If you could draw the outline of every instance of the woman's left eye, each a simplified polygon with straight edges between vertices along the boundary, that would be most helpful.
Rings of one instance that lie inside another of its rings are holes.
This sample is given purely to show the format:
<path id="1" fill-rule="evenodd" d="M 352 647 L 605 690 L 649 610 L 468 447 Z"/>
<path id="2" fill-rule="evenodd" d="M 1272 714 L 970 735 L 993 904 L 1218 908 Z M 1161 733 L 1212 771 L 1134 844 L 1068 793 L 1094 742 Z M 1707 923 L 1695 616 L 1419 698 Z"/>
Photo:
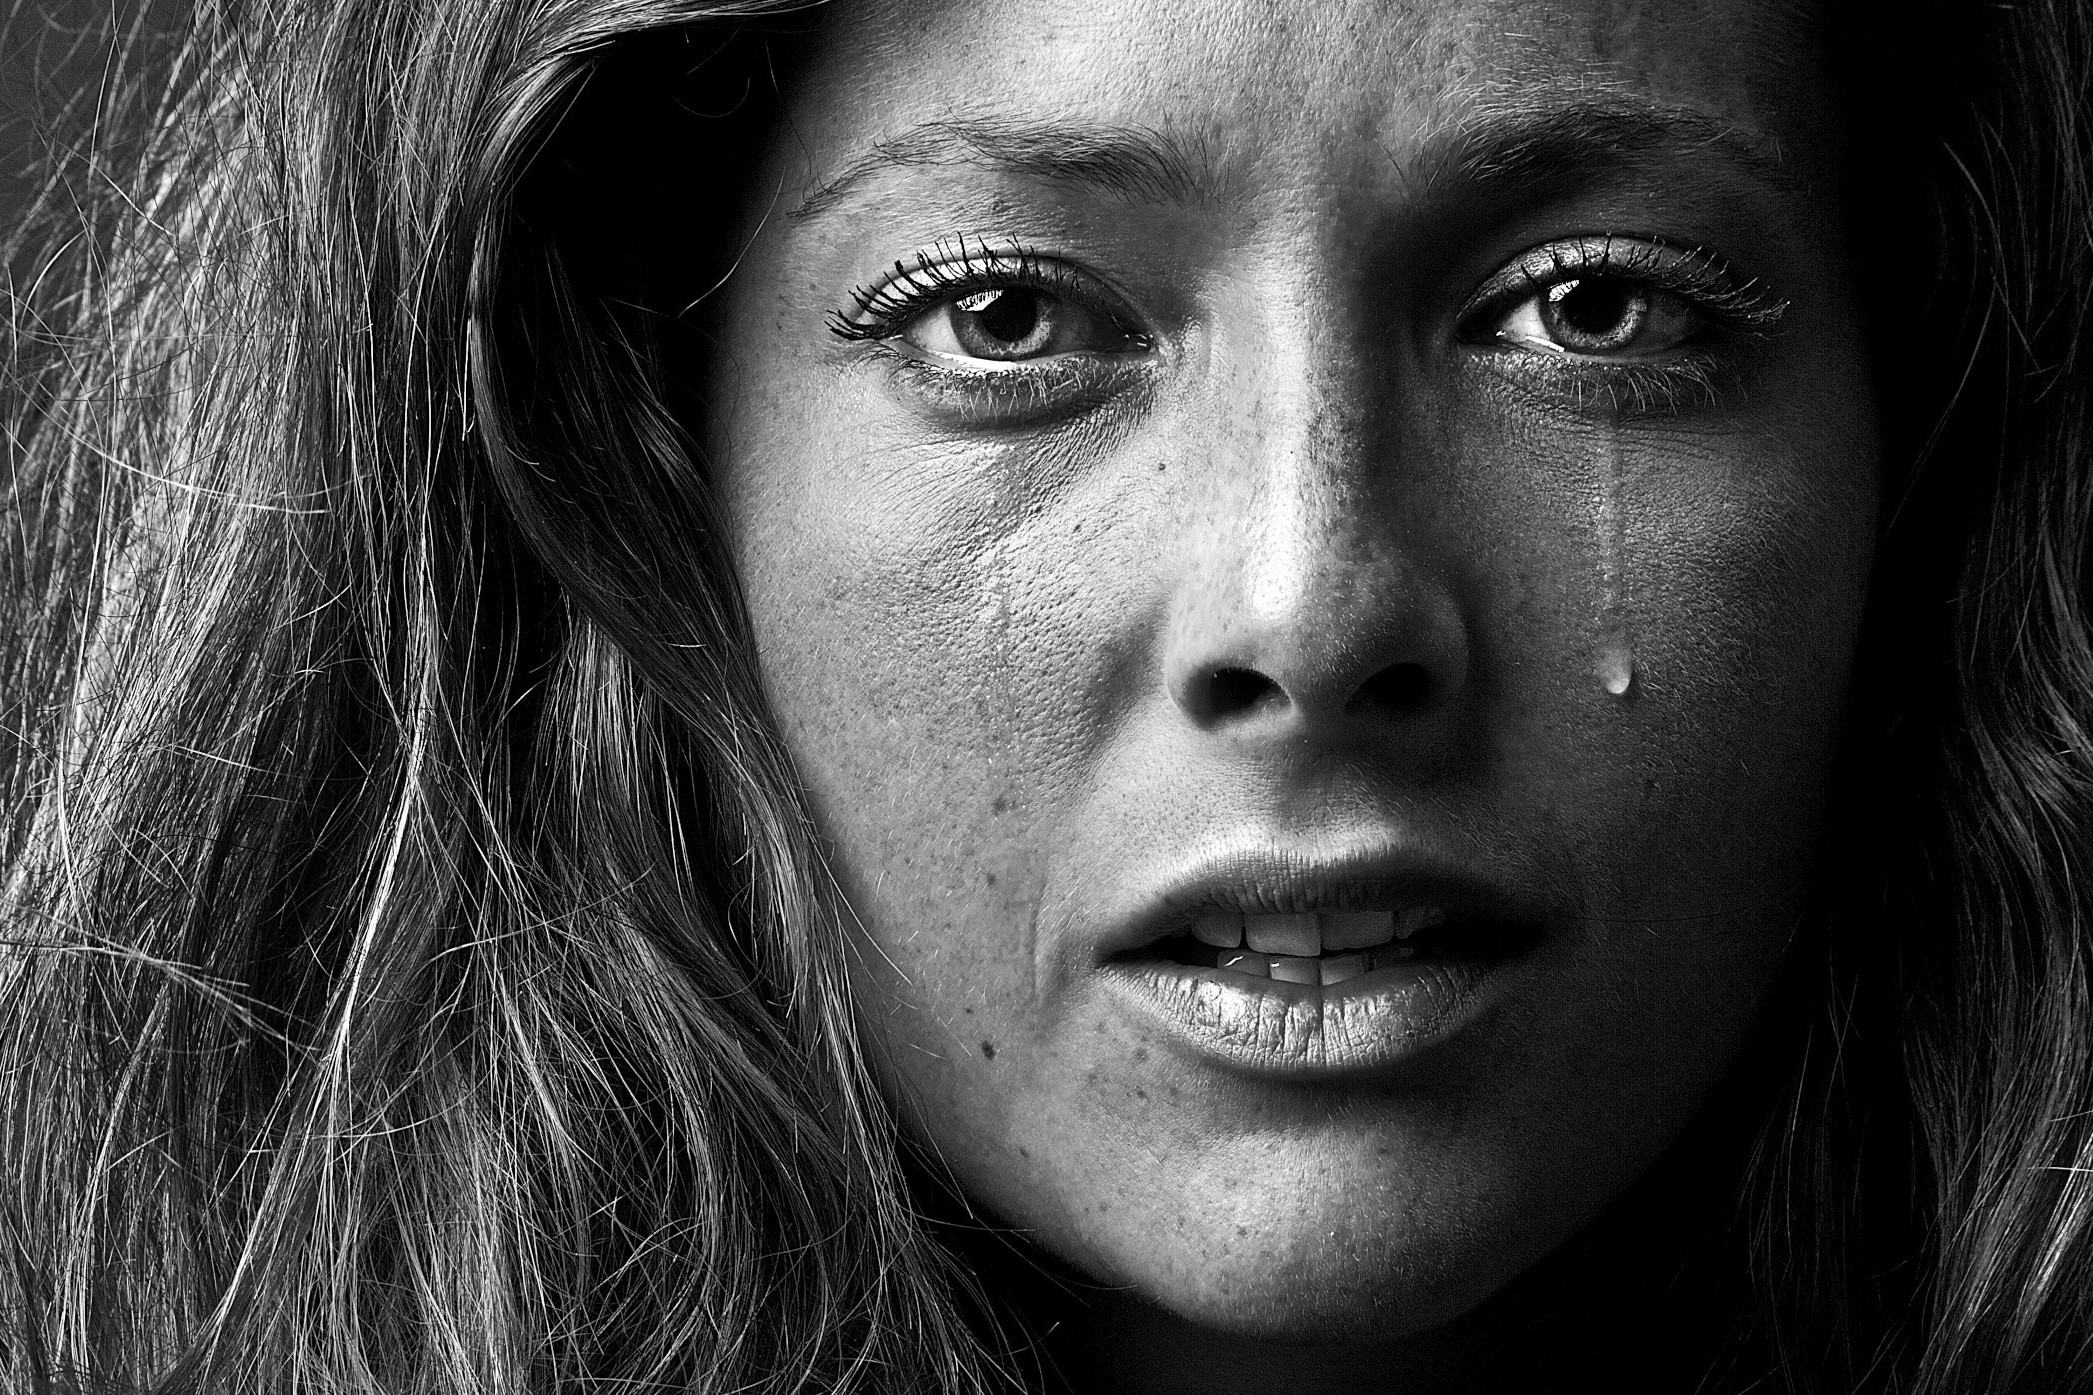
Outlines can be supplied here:
<path id="1" fill-rule="evenodd" d="M 925 354 L 947 359 L 1011 365 L 1071 353 L 1116 353 L 1140 347 L 1135 336 L 1107 315 L 1040 289 L 1022 286 L 991 287 L 942 301 L 905 322 L 893 337 Z"/>
<path id="2" fill-rule="evenodd" d="M 1608 275 L 1584 275 L 1545 285 L 1500 313 L 1486 329 L 1488 338 L 1528 348 L 1594 357 L 1641 358 L 1662 354 L 1694 338 L 1707 325 L 1687 298 L 1640 280 Z"/>

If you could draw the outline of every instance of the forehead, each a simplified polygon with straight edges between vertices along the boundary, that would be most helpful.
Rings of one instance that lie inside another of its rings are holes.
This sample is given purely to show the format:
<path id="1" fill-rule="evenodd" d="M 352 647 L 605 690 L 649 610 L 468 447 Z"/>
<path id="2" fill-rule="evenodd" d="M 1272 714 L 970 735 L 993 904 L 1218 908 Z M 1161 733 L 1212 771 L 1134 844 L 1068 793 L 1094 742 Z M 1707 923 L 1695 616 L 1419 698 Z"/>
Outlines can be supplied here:
<path id="1" fill-rule="evenodd" d="M 1270 175 L 1351 182 L 1403 172 L 1426 152 L 1446 152 L 1498 126 L 1531 126 L 1558 110 L 1605 111 L 1613 119 L 1591 139 L 1631 144 L 1657 138 L 1657 115 L 1681 142 L 1721 144 L 1796 184 L 1812 183 L 1834 151 L 1809 11 L 1789 0 L 1354 0 L 869 0 L 844 0 L 825 12 L 824 29 L 794 105 L 794 141 L 816 186 L 877 166 L 935 163 L 955 143 L 907 145 L 929 129 L 966 131 L 1017 119 L 1042 131 L 1137 130 L 1156 137 L 1213 187 L 1254 186 Z"/>

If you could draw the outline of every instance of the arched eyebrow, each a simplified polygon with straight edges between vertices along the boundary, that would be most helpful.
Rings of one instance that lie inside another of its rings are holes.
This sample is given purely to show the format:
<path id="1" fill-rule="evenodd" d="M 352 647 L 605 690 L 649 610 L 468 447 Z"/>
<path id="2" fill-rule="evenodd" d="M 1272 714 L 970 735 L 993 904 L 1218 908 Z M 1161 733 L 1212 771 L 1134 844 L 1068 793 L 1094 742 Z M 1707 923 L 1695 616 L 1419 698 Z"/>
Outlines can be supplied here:
<path id="1" fill-rule="evenodd" d="M 1194 203 L 1209 195 L 1219 182 L 1204 155 L 1165 132 L 1143 128 L 995 119 L 948 119 L 919 124 L 880 141 L 799 204 L 788 216 L 804 220 L 828 210 L 866 179 L 885 170 L 926 166 L 976 165 L 1046 181 L 1098 189 L 1142 203 Z"/>
<path id="2" fill-rule="evenodd" d="M 1427 137 L 1398 170 L 1408 186 L 1444 194 L 1452 184 L 1486 192 L 1563 183 L 1653 154 L 1715 157 L 1785 199 L 1799 200 L 1802 189 L 1773 140 L 1690 107 L 1660 104 L 1633 97 L 1556 101 L 1541 95 L 1526 100 L 1480 102 L 1451 125 Z M 1227 179 L 1206 150 L 1152 128 L 993 119 L 938 119 L 879 140 L 790 211 L 794 221 L 816 217 L 843 201 L 863 182 L 883 172 L 906 168 L 970 166 L 1097 190 L 1136 202 L 1192 204 L 1223 198 Z"/>

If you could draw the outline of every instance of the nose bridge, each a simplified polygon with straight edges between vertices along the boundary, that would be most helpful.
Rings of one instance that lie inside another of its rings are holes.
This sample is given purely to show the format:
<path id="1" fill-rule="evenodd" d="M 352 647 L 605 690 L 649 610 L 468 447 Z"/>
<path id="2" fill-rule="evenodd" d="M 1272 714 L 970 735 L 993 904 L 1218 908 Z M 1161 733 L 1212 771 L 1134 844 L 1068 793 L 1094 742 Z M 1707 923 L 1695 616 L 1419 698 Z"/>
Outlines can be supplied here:
<path id="1" fill-rule="evenodd" d="M 1216 461 L 1223 514 L 1233 513 L 1244 535 L 1227 560 L 1239 570 L 1240 600 L 1259 613 L 1278 614 L 1306 599 L 1303 589 L 1328 572 L 1345 546 L 1359 541 L 1358 505 L 1372 483 L 1365 414 L 1372 387 L 1358 380 L 1362 356 L 1329 289 L 1302 283 L 1271 297 L 1252 320 L 1256 332 L 1237 344 L 1217 379 Z"/>
<path id="2" fill-rule="evenodd" d="M 1200 722 L 1278 721 L 1290 725 L 1339 717 L 1365 706 L 1416 705 L 1431 688 L 1443 696 L 1463 669 L 1454 624 L 1405 541 L 1400 461 L 1392 447 L 1393 421 L 1377 409 L 1394 385 L 1370 380 L 1370 350 L 1352 343 L 1342 313 L 1320 313 L 1313 297 L 1301 297 L 1270 317 L 1258 348 L 1217 376 L 1209 495 L 1187 535 L 1192 555 L 1175 605 L 1166 666 L 1178 704 Z"/>
<path id="3" fill-rule="evenodd" d="M 1327 602 L 1319 592 L 1349 580 L 1346 574 L 1354 555 L 1371 542 L 1362 525 L 1365 500 L 1372 490 L 1363 428 L 1330 372 L 1293 373 L 1266 401 L 1263 417 L 1242 439 L 1250 537 L 1233 562 L 1243 570 L 1242 599 L 1252 612 L 1284 625 L 1286 615 Z"/>

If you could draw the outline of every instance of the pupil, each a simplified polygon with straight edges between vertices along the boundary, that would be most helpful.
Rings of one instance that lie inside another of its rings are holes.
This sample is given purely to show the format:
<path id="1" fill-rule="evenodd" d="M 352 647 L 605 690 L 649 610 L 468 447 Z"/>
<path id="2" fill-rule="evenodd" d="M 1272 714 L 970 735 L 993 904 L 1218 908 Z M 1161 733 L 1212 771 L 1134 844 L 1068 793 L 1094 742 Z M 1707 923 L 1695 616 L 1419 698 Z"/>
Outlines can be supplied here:
<path id="1" fill-rule="evenodd" d="M 971 306 L 981 326 L 990 336 L 1007 343 L 1020 342 L 1032 334 L 1040 318 L 1039 293 L 1018 289 L 995 292 L 992 299 L 977 309 Z"/>
<path id="2" fill-rule="evenodd" d="M 1635 292 L 1630 284 L 1616 280 L 1593 278 L 1571 282 L 1554 302 L 1561 321 L 1577 332 L 1596 337 L 1603 336 L 1618 328 L 1631 311 L 1630 302 Z"/>

